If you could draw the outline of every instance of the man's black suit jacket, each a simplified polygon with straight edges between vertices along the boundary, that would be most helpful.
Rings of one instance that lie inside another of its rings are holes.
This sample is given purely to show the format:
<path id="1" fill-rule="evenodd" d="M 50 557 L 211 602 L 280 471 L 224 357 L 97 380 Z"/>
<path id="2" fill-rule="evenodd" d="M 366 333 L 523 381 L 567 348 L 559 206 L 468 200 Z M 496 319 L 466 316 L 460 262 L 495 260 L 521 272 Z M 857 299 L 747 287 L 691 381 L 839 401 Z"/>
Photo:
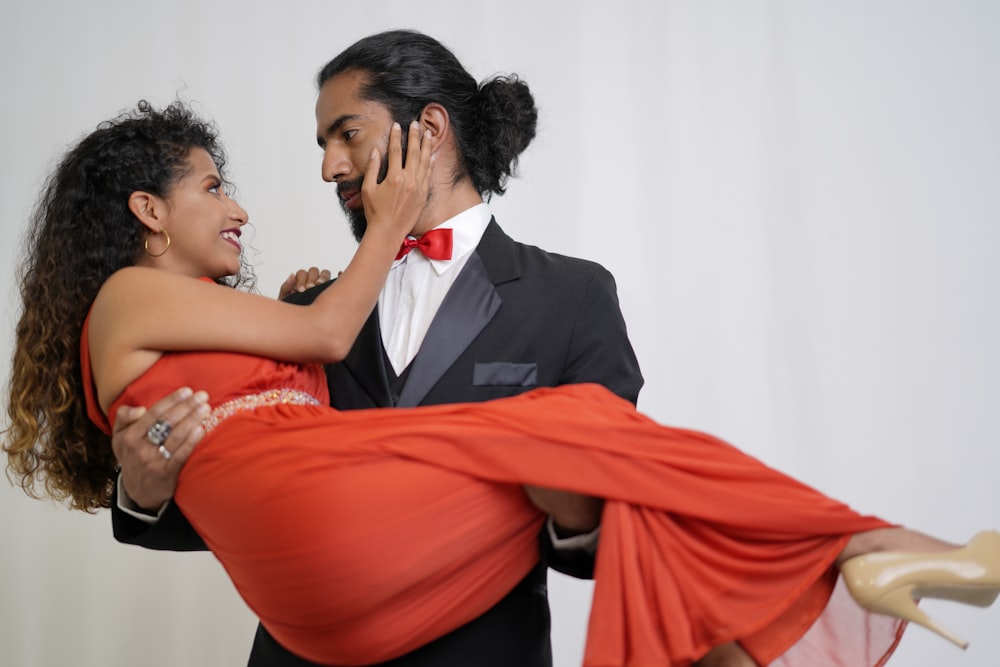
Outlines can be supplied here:
<path id="1" fill-rule="evenodd" d="M 643 382 L 619 306 L 612 274 L 593 262 L 556 255 L 511 240 L 493 220 L 440 308 L 400 391 L 393 392 L 386 369 L 377 314 L 373 313 L 345 361 L 326 368 L 333 406 L 342 409 L 423 405 L 481 401 L 518 394 L 536 387 L 585 382 L 597 382 L 634 403 Z M 568 558 L 553 551 L 544 531 L 539 541 L 544 560 L 496 606 L 472 622 L 406 656 L 384 663 L 384 667 L 537 667 L 551 666 L 550 622 L 546 588 L 545 564 L 577 577 L 592 577 L 593 559 L 584 555 Z M 149 526 L 119 511 L 113 502 L 112 516 L 116 539 L 154 549 L 191 550 L 206 547 L 172 502 L 156 524 Z M 310 664 L 280 647 L 260 625 L 249 660 L 250 667 L 302 667 Z M 288 299 L 305 305 L 332 282 Z"/>

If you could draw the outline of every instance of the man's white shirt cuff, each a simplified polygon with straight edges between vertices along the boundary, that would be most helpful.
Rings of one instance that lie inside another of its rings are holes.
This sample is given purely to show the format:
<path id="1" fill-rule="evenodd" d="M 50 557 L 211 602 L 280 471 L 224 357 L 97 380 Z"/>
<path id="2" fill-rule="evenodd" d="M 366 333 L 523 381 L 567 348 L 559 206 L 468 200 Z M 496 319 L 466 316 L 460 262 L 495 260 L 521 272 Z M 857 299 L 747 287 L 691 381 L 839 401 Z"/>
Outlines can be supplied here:
<path id="1" fill-rule="evenodd" d="M 119 474 L 117 480 L 117 505 L 120 510 L 129 515 L 147 524 L 152 525 L 158 522 L 170 501 L 163 503 L 155 514 L 150 514 L 146 512 L 135 503 L 127 494 L 122 483 L 121 475 Z"/>
<path id="2" fill-rule="evenodd" d="M 546 523 L 547 531 L 553 546 L 556 550 L 565 552 L 572 551 L 584 551 L 591 555 L 596 554 L 597 547 L 600 530 L 600 525 L 590 532 L 565 538 L 559 538 L 556 534 L 553 518 L 549 517 Z"/>

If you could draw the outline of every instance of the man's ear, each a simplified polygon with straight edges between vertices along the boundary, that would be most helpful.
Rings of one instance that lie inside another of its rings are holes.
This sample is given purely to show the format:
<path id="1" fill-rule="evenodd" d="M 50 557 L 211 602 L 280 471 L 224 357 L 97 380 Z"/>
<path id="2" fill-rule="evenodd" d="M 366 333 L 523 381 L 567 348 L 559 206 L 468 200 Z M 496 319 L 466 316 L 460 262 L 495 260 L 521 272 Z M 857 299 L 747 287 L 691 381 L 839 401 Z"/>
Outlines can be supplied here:
<path id="1" fill-rule="evenodd" d="M 141 191 L 135 191 L 128 197 L 128 206 L 130 210 L 140 223 L 147 227 L 152 233 L 159 233 L 163 228 L 163 219 L 165 212 L 165 202 L 155 195 Z"/>
<path id="2" fill-rule="evenodd" d="M 424 107 L 418 117 L 421 127 L 422 132 L 429 131 L 431 135 L 427 138 L 432 142 L 431 147 L 432 152 L 437 152 L 445 141 L 449 134 L 450 128 L 450 119 L 447 111 L 442 105 L 435 103 L 430 103 Z"/>

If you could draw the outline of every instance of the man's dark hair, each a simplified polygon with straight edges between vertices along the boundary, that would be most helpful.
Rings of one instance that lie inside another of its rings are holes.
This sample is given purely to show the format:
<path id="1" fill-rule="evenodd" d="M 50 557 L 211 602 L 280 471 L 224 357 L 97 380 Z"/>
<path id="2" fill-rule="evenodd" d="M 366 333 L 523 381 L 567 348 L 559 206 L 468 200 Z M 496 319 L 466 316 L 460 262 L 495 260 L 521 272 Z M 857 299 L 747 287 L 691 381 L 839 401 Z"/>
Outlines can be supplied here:
<path id="1" fill-rule="evenodd" d="M 380 33 L 361 39 L 326 64 L 316 76 L 319 89 L 330 79 L 346 72 L 359 71 L 367 75 L 359 93 L 365 99 L 383 104 L 401 126 L 406 127 L 427 104 L 438 103 L 447 110 L 457 143 L 461 161 L 455 182 L 468 175 L 481 195 L 487 198 L 493 193 L 503 195 L 507 180 L 516 170 L 518 157 L 527 147 L 536 134 L 537 110 L 527 84 L 514 75 L 494 76 L 479 84 L 465 69 L 451 51 L 435 39 L 414 31 L 398 30 Z"/>

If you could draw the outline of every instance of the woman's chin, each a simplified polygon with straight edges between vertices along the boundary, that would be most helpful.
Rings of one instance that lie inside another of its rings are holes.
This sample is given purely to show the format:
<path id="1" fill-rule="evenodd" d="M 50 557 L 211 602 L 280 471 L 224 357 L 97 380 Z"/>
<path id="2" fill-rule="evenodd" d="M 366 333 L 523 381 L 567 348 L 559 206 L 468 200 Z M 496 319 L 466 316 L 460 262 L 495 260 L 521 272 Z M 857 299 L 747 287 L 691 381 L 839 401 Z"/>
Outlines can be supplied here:
<path id="1" fill-rule="evenodd" d="M 221 270 L 209 271 L 205 273 L 205 276 L 215 281 L 217 281 L 232 277 L 238 274 L 239 270 L 238 268 L 234 269 L 227 269 Z"/>

